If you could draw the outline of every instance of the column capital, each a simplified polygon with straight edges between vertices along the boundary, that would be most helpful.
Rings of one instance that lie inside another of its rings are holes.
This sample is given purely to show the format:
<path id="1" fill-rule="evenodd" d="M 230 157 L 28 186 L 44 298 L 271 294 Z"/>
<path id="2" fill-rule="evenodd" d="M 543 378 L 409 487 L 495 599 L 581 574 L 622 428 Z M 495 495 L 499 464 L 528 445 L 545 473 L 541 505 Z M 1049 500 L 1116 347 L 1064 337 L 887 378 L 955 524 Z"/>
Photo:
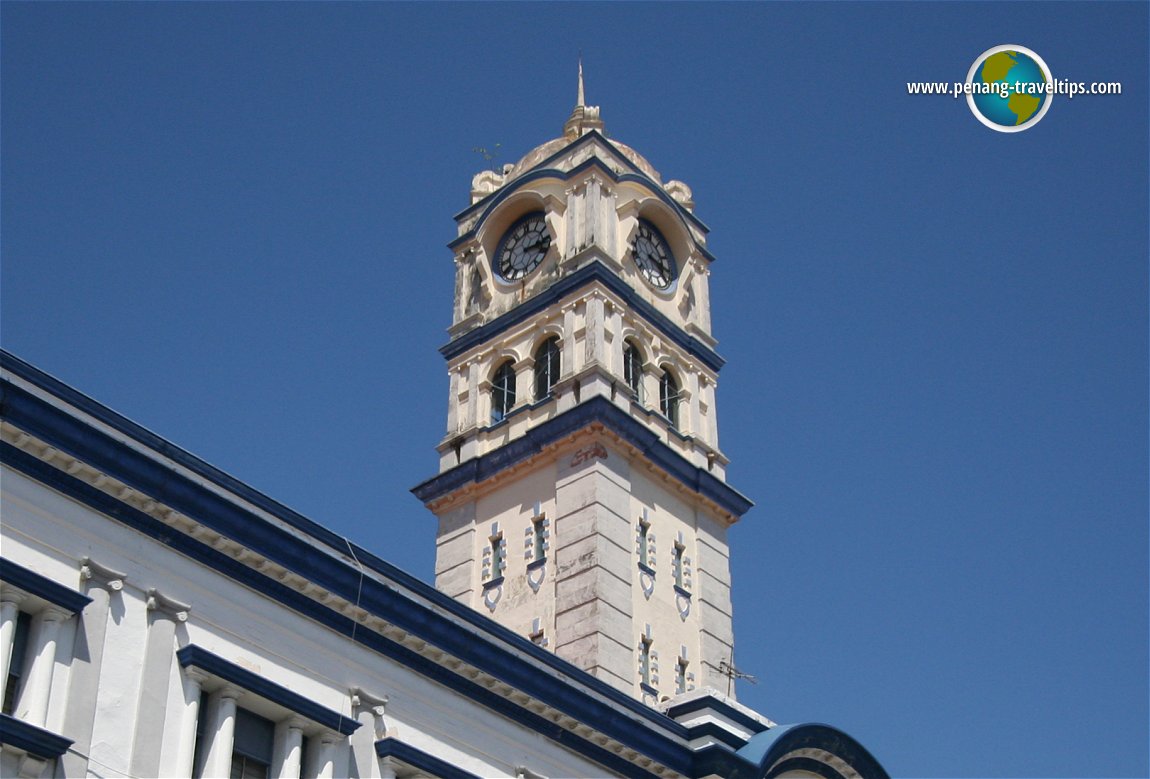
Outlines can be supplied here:
<path id="1" fill-rule="evenodd" d="M 244 689 L 233 685 L 225 685 L 215 692 L 221 700 L 227 700 L 236 701 L 242 697 L 246 692 Z"/>
<path id="2" fill-rule="evenodd" d="M 324 728 L 318 735 L 319 742 L 323 746 L 331 746 L 337 744 L 345 738 L 342 733 Z"/>
<path id="3" fill-rule="evenodd" d="M 369 693 L 358 687 L 353 687 L 350 691 L 351 702 L 353 712 L 358 713 L 362 711 L 370 712 L 377 717 L 383 717 L 389 700 L 388 696 L 377 696 Z"/>
<path id="4" fill-rule="evenodd" d="M 308 721 L 300 717 L 294 717 L 294 716 L 286 720 L 285 724 L 288 729 L 302 732 L 308 725 Z"/>
<path id="5" fill-rule="evenodd" d="M 202 670 L 194 666 L 190 666 L 183 669 L 185 677 L 190 681 L 201 687 L 210 677 L 210 676 Z"/>
<path id="6" fill-rule="evenodd" d="M 54 606 L 48 606 L 37 613 L 42 623 L 58 623 L 63 622 L 69 619 L 73 616 L 72 612 L 62 608 Z"/>
<path id="7" fill-rule="evenodd" d="M 0 591 L 0 602 L 15 604 L 17 607 L 30 597 L 29 593 L 22 589 L 5 584 Z"/>
<path id="8" fill-rule="evenodd" d="M 147 610 L 156 612 L 158 616 L 162 616 L 177 622 L 187 622 L 191 606 L 164 595 L 156 588 L 150 588 L 147 592 Z"/>
<path id="9" fill-rule="evenodd" d="M 82 581 L 94 586 L 101 587 L 112 592 L 122 591 L 127 575 L 97 563 L 89 557 L 84 557 L 79 560 L 79 568 Z"/>

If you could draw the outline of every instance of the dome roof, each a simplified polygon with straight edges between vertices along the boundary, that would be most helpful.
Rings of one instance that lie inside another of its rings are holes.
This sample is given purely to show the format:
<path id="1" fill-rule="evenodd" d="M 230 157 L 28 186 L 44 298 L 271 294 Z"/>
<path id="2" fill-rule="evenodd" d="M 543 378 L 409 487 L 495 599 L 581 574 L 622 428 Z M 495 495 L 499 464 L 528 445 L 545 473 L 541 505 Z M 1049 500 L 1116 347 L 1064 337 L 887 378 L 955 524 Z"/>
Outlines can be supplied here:
<path id="1" fill-rule="evenodd" d="M 540 145 L 530 151 L 505 173 L 505 180 L 509 181 L 531 169 L 589 132 L 597 131 L 605 136 L 604 127 L 599 107 L 585 105 L 582 67 L 580 59 L 577 104 L 564 125 L 564 135 Z M 628 145 L 615 141 L 611 141 L 612 145 L 643 173 L 661 185 L 662 181 L 660 175 L 645 158 Z"/>
<path id="2" fill-rule="evenodd" d="M 585 133 L 581 133 L 574 138 L 566 136 L 548 141 L 534 148 L 521 158 L 510 170 L 506 175 L 507 182 L 524 173 L 558 152 Z M 657 183 L 662 184 L 661 176 L 645 158 L 631 147 L 615 140 L 610 140 L 611 144 L 625 157 L 641 171 Z"/>

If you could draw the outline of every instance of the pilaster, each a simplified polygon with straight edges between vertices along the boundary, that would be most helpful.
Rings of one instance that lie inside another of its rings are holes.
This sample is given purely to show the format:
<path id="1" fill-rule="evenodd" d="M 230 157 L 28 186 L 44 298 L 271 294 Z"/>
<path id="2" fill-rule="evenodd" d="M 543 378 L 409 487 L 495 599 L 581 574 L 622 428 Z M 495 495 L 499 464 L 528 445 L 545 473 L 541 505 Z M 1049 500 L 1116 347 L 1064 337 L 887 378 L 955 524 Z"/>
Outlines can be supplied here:
<path id="1" fill-rule="evenodd" d="M 382 767 L 375 751 L 375 742 L 386 735 L 386 724 L 384 718 L 388 701 L 387 696 L 376 696 L 354 687 L 351 691 L 351 704 L 352 712 L 361 725 L 349 738 L 350 748 L 350 758 L 354 764 L 348 774 L 364 779 L 383 779 Z"/>
<path id="2" fill-rule="evenodd" d="M 186 621 L 191 607 L 164 595 L 154 587 L 147 591 L 146 603 L 149 614 L 149 622 L 146 640 L 130 767 L 131 773 L 136 776 L 153 776 L 159 774 L 168 695 L 169 682 L 175 649 L 175 626 Z"/>
<path id="3" fill-rule="evenodd" d="M 555 653 L 618 688 L 631 693 L 634 687 L 630 641 L 632 619 L 628 507 L 629 503 L 629 468 L 623 458 L 600 443 L 591 442 L 560 458 L 556 496 L 556 612 Z"/>
<path id="4" fill-rule="evenodd" d="M 64 730 L 74 741 L 73 748 L 61 757 L 64 776 L 86 776 L 88 772 L 88 759 L 95 720 L 109 612 L 112 598 L 120 599 L 127 576 L 85 557 L 80 560 L 79 572 L 84 592 L 92 600 L 81 613 L 78 623 L 75 650 L 70 673 L 68 706 L 64 718 Z"/>

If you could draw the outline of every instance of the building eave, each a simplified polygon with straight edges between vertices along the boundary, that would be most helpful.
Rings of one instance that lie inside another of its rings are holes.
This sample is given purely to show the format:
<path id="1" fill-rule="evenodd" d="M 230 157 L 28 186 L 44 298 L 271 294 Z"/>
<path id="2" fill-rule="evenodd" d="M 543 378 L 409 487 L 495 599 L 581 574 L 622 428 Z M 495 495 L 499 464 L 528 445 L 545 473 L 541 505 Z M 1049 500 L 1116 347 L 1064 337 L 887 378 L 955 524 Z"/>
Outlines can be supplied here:
<path id="1" fill-rule="evenodd" d="M 411 669 L 500 714 L 521 723 L 610 770 L 629 775 L 690 775 L 692 762 L 686 728 L 345 539 L 325 529 L 75 391 L 2 350 L 0 362 L 6 373 L 0 385 L 0 417 L 3 421 L 2 464 L 130 528 L 273 601 Z M 85 417 L 97 418 L 116 434 L 100 430 Z"/>

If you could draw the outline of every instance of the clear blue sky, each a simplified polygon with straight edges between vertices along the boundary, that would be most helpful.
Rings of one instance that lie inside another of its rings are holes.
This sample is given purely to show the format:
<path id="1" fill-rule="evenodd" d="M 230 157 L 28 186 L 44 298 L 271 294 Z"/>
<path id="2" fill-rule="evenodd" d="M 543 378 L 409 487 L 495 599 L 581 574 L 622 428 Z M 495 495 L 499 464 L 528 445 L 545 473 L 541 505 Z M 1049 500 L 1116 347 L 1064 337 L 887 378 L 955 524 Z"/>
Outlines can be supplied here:
<path id="1" fill-rule="evenodd" d="M 435 520 L 407 490 L 434 473 L 448 390 L 440 347 L 451 315 L 453 214 L 466 206 L 471 176 L 486 165 L 473 147 L 501 145 L 500 164 L 557 135 L 575 99 L 575 58 L 583 51 L 589 103 L 601 105 L 608 132 L 693 188 L 699 216 L 712 227 L 714 328 L 725 358 L 717 407 L 731 483 L 758 502 L 732 534 L 738 664 L 760 679 L 739 697 L 779 722 L 829 721 L 857 737 L 898 777 L 1147 777 L 1148 711 L 1147 355 L 1148 167 L 1147 3 L 679 5 L 64 4 L 2 3 L 2 343 L 8 349 L 236 476 L 430 581 Z M 1005 42 L 1035 49 L 1060 79 L 1122 82 L 1121 97 L 1058 97 L 1037 127 L 1009 136 L 983 128 L 960 99 L 907 95 L 906 81 L 961 81 L 978 53 Z"/>

